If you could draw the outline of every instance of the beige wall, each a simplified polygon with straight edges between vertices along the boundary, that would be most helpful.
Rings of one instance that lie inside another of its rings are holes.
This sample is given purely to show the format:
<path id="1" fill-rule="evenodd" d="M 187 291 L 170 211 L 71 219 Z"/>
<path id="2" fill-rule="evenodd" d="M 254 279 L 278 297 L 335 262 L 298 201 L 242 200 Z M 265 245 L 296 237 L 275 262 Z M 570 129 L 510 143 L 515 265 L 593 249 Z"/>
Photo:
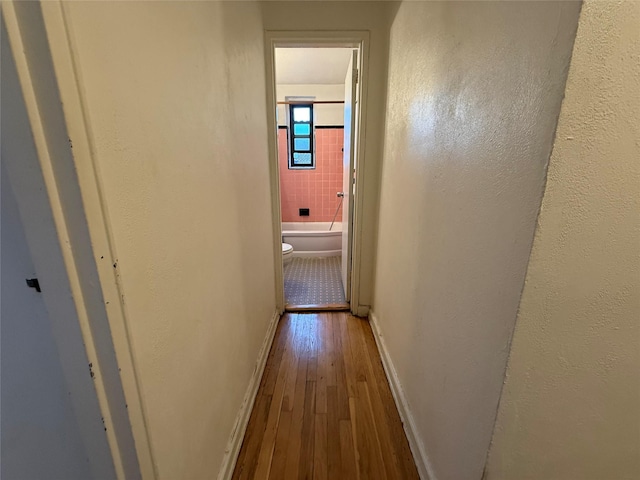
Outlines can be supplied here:
<path id="1" fill-rule="evenodd" d="M 476 480 L 481 477 L 492 432 L 506 364 L 508 349 L 528 260 L 579 11 L 579 3 L 545 2 L 402 2 L 391 28 L 387 112 L 375 285 L 374 311 L 407 402 L 426 468 L 436 480 Z"/>
<path id="2" fill-rule="evenodd" d="M 344 100 L 344 84 L 336 85 L 277 85 L 276 91 L 277 101 L 285 101 L 287 96 L 311 96 L 318 100 L 324 100 L 331 101 L 336 100 L 340 101 Z M 340 104 L 316 104 L 314 107 L 316 125 L 325 126 L 342 126 L 344 122 L 344 105 Z M 278 125 L 283 126 L 287 125 L 287 110 L 285 105 L 278 105 Z"/>
<path id="3" fill-rule="evenodd" d="M 362 234 L 360 253 L 362 259 L 360 271 L 355 273 L 360 275 L 359 309 L 361 313 L 366 312 L 372 298 L 379 183 L 385 110 L 389 21 L 396 6 L 394 2 L 362 1 L 325 1 L 317 2 L 295 1 L 262 1 L 264 28 L 268 30 L 311 30 L 315 31 L 348 30 L 367 30 L 370 34 L 368 109 L 365 121 L 362 127 L 366 135 L 366 139 L 360 153 L 365 156 L 364 168 L 364 184 L 361 189 L 363 205 L 361 214 Z"/>
<path id="4" fill-rule="evenodd" d="M 589 1 L 583 6 L 546 186 L 510 355 L 509 365 L 487 468 L 487 479 L 594 479 L 636 479 L 640 473 L 640 352 L 640 61 L 640 3 Z"/>
<path id="5" fill-rule="evenodd" d="M 274 265 L 271 224 L 266 121 L 263 31 L 259 6 L 250 2 L 68 2 L 65 10 L 95 150 L 94 154 L 115 248 L 133 354 L 149 429 L 152 450 L 160 479 L 215 478 L 275 308 Z"/>

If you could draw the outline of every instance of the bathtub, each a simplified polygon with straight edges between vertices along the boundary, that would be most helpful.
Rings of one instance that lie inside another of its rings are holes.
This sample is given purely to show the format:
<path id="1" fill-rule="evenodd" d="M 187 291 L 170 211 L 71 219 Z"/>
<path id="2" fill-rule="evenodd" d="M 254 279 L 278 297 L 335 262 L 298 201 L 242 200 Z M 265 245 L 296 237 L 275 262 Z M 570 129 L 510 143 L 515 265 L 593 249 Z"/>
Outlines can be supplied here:
<path id="1" fill-rule="evenodd" d="M 282 233 L 283 241 L 292 245 L 294 249 L 293 257 L 311 257 L 340 255 L 342 242 L 341 222 L 334 223 L 332 230 L 329 232 L 330 222 L 282 222 Z"/>

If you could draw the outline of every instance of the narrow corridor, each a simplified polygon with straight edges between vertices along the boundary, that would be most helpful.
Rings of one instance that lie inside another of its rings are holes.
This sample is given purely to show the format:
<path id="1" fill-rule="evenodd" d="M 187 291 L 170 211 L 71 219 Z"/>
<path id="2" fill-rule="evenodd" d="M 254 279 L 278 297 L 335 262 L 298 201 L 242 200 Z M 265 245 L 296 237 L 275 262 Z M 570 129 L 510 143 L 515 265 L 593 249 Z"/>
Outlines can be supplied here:
<path id="1" fill-rule="evenodd" d="M 371 329 L 367 320 L 355 317 L 343 312 L 285 314 L 279 323 L 234 473 L 233 479 L 292 479 L 296 478 L 321 479 L 405 479 L 418 478 L 416 467 L 387 381 Z"/>

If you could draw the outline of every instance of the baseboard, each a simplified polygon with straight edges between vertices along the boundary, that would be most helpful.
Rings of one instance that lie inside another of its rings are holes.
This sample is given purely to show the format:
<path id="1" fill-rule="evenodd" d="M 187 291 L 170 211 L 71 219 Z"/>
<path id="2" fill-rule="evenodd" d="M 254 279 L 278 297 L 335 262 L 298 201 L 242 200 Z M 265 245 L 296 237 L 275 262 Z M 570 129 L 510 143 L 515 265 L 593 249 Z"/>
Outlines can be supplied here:
<path id="1" fill-rule="evenodd" d="M 266 364 L 267 359 L 273 342 L 278 322 L 280 318 L 280 313 L 276 311 L 273 316 L 268 327 L 266 335 L 260 350 L 254 371 L 238 414 L 229 440 L 226 448 L 222 464 L 218 476 L 218 480 L 230 480 L 232 477 L 251 413 Z"/>
<path id="2" fill-rule="evenodd" d="M 405 432 L 421 479 L 426 480 L 436 480 L 434 473 L 425 451 L 424 447 L 417 434 L 416 426 L 394 366 L 389 355 L 384 339 L 380 330 L 378 321 L 375 313 L 370 310 L 369 315 L 370 322 L 376 343 L 381 356 L 382 363 L 390 386 L 395 403 L 402 421 Z"/>

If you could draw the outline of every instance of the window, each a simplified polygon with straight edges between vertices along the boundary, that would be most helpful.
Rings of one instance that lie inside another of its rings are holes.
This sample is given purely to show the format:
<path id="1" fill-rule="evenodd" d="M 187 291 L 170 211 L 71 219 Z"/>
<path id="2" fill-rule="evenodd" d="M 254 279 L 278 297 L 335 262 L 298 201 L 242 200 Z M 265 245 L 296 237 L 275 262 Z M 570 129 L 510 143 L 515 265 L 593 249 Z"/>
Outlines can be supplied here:
<path id="1" fill-rule="evenodd" d="M 313 103 L 297 103 L 289 105 L 289 169 L 304 168 L 315 168 L 314 143 Z"/>

